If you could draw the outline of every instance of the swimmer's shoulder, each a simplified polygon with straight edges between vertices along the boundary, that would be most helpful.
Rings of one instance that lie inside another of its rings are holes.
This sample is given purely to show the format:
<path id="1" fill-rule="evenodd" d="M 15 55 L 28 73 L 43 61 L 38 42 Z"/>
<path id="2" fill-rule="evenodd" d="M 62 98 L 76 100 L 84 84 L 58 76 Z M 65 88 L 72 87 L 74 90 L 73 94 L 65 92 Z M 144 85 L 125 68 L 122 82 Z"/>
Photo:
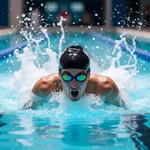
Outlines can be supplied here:
<path id="1" fill-rule="evenodd" d="M 54 73 L 43 77 L 37 81 L 32 90 L 32 92 L 39 96 L 45 96 L 49 94 L 54 91 L 60 91 L 61 89 L 61 81 L 59 76 L 58 73 Z"/>
<path id="2" fill-rule="evenodd" d="M 109 83 L 111 83 L 111 78 L 109 78 L 109 77 L 96 74 L 91 74 L 89 80 L 90 83 L 94 83 L 98 85 L 98 84 L 105 85 Z"/>
<path id="3" fill-rule="evenodd" d="M 51 83 L 52 81 L 52 83 L 56 81 L 60 81 L 60 78 L 58 73 L 54 73 L 43 77 L 39 80 L 41 80 L 41 82 L 46 83 Z"/>
<path id="4" fill-rule="evenodd" d="M 94 86 L 95 90 L 95 94 L 105 95 L 105 93 L 110 91 L 110 89 L 111 91 L 113 87 L 116 86 L 116 85 L 113 80 L 109 77 L 108 76 L 104 76 L 96 74 L 91 74 L 90 79 L 89 77 L 89 82 L 90 86 Z"/>

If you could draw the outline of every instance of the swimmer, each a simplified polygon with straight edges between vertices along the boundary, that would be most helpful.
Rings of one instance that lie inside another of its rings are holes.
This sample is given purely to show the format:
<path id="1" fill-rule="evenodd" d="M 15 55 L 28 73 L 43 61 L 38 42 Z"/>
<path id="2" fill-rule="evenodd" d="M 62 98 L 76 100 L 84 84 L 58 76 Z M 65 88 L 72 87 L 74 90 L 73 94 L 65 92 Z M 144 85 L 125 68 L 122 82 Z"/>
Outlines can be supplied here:
<path id="1" fill-rule="evenodd" d="M 120 98 L 120 92 L 117 86 L 114 81 L 110 78 L 106 76 L 102 76 L 97 74 L 91 74 L 90 65 L 90 59 L 81 46 L 70 46 L 63 52 L 60 58 L 59 63 L 59 68 L 58 73 L 54 73 L 43 77 L 36 82 L 32 90 L 33 94 L 37 96 L 42 98 L 40 101 L 36 102 L 36 100 L 29 100 L 26 104 L 25 102 L 24 108 L 29 109 L 34 109 L 46 102 L 45 101 L 45 97 L 46 97 L 52 94 L 52 92 L 64 92 L 70 99 L 73 102 L 79 101 L 81 97 L 85 94 L 95 94 L 93 95 L 104 97 L 104 101 L 105 103 L 123 107 L 125 106 L 125 102 Z"/>

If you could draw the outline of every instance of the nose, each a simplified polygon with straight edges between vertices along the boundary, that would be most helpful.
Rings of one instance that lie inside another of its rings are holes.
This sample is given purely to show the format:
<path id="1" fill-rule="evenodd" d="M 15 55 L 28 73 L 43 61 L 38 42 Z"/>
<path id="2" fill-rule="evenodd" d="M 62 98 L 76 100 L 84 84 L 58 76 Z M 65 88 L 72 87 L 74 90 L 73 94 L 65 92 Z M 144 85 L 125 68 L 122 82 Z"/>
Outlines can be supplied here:
<path id="1" fill-rule="evenodd" d="M 76 88 L 78 87 L 78 84 L 76 80 L 74 78 L 71 82 L 71 87 L 75 89 Z"/>

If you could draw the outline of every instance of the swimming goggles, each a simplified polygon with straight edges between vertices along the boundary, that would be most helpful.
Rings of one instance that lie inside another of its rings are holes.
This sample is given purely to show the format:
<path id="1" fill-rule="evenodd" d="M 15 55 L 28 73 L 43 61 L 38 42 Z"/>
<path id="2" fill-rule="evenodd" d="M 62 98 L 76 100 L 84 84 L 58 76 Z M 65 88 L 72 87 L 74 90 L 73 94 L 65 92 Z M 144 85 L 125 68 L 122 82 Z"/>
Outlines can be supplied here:
<path id="1" fill-rule="evenodd" d="M 65 72 L 61 74 L 62 79 L 67 82 L 69 82 L 73 80 L 74 79 L 78 82 L 82 82 L 86 80 L 87 78 L 87 74 L 82 72 L 76 75 L 77 76 L 72 76 L 70 73 L 66 72 Z"/>

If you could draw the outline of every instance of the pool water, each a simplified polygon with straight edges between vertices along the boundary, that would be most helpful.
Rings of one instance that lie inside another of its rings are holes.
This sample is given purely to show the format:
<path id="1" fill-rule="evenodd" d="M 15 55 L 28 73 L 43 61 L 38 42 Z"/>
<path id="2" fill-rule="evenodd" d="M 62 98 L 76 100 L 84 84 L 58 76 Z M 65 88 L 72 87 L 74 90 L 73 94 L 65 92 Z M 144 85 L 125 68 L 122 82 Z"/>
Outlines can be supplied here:
<path id="1" fill-rule="evenodd" d="M 14 34 L 15 33 L 10 33 L 10 34 L 3 36 L 0 37 L 0 51 L 4 49 L 6 49 L 14 45 L 15 45 L 20 42 L 24 40 L 23 36 L 22 35 L 18 33 Z"/>
<path id="2" fill-rule="evenodd" d="M 133 37 L 136 36 L 136 44 L 137 48 L 142 49 L 147 52 L 150 52 L 150 39 L 148 38 L 143 38 L 137 35 L 128 35 L 127 33 L 126 37 L 129 44 L 133 43 L 132 42 Z M 102 33 L 102 35 L 107 36 L 116 40 L 120 39 L 120 35 L 118 32 L 118 34 L 110 32 L 106 32 Z"/>
<path id="3" fill-rule="evenodd" d="M 19 53 L 15 52 L 15 55 L 0 62 L 0 76 L 1 80 L 0 85 L 0 91 L 1 95 L 0 104 L 0 149 L 4 150 L 7 149 L 22 149 L 26 150 L 30 149 L 34 150 L 43 149 L 83 150 L 82 149 L 90 150 L 97 149 L 111 150 L 114 149 L 122 150 L 127 149 L 150 149 L 149 139 L 150 123 L 150 97 L 149 93 L 150 89 L 150 84 L 149 80 L 150 70 L 149 63 L 139 58 L 132 56 L 128 53 L 124 52 L 121 53 L 118 48 L 116 52 L 112 54 L 114 50 L 114 46 L 99 40 L 85 33 L 66 33 L 65 38 L 62 43 L 62 50 L 64 49 L 69 46 L 78 44 L 84 47 L 89 55 L 91 60 L 91 72 L 110 76 L 116 83 L 120 87 L 126 87 L 129 91 L 131 106 L 127 109 L 120 108 L 113 106 L 100 103 L 99 98 L 93 95 L 83 96 L 80 101 L 73 103 L 62 93 L 54 94 L 48 103 L 35 110 L 24 110 L 21 108 L 23 101 L 29 98 L 30 92 L 34 84 L 40 77 L 57 71 L 58 65 L 58 54 L 61 50 L 61 49 L 57 48 L 61 38 L 61 34 L 52 34 L 49 40 L 45 40 L 38 43 L 34 44 L 32 48 L 28 47 L 24 49 L 24 52 Z M 122 57 L 117 56 L 119 51 Z"/>

